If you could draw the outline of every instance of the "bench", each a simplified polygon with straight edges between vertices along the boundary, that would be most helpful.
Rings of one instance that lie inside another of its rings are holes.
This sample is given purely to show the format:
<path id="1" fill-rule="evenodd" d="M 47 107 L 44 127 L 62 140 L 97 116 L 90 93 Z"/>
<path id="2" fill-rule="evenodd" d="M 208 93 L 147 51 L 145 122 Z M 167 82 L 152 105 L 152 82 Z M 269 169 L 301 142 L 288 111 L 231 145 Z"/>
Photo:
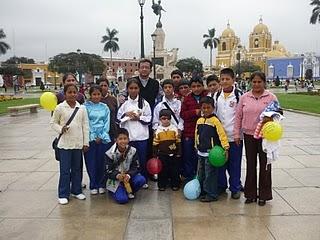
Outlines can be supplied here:
<path id="1" fill-rule="evenodd" d="M 40 106 L 39 104 L 27 104 L 29 105 L 25 105 L 9 107 L 7 108 L 10 114 L 10 116 L 17 116 L 18 112 L 21 111 L 28 109 L 30 110 L 30 113 L 37 113 L 37 108 L 41 107 Z"/>

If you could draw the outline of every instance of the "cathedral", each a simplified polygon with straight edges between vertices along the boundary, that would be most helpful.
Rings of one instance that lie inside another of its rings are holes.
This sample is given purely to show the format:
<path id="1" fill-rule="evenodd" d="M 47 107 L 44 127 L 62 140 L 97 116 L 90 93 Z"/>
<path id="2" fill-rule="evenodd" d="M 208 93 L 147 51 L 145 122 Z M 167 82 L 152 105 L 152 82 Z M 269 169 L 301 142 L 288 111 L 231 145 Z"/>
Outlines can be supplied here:
<path id="1" fill-rule="evenodd" d="M 249 61 L 261 67 L 262 71 L 267 72 L 267 67 L 266 63 L 268 58 L 279 57 L 289 57 L 290 54 L 286 51 L 285 47 L 277 41 L 272 44 L 272 35 L 267 26 L 263 22 L 262 18 L 260 18 L 259 22 L 253 29 L 249 36 L 249 44 L 248 49 L 244 46 L 240 44 L 240 38 L 235 34 L 234 30 L 230 27 L 230 23 L 227 24 L 227 28 L 224 30 L 219 38 L 220 42 L 218 46 L 218 53 L 216 59 L 216 67 L 220 68 L 229 67 L 238 63 L 238 61 Z"/>

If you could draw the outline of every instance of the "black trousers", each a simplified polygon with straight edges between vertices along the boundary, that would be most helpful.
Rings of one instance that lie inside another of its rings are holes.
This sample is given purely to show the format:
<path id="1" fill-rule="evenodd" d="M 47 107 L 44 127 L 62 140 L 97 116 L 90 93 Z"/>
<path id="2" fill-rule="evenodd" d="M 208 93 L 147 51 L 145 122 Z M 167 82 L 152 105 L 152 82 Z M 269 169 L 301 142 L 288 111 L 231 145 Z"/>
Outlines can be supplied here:
<path id="1" fill-rule="evenodd" d="M 271 163 L 266 168 L 267 162 L 267 157 L 266 153 L 262 149 L 262 139 L 256 139 L 251 135 L 244 134 L 245 151 L 246 155 L 247 163 L 246 176 L 244 193 L 246 198 L 254 199 L 258 197 L 262 200 L 272 200 L 272 190 L 271 169 Z M 259 155 L 259 192 L 257 195 L 257 155 Z"/>
<path id="2" fill-rule="evenodd" d="M 171 156 L 160 154 L 159 155 L 159 159 L 161 160 L 162 164 L 162 169 L 158 176 L 158 187 L 160 188 L 164 188 L 168 185 L 169 179 L 170 177 L 171 183 L 171 187 L 179 187 L 180 180 L 179 177 L 179 158 L 175 157 L 176 156 Z"/>

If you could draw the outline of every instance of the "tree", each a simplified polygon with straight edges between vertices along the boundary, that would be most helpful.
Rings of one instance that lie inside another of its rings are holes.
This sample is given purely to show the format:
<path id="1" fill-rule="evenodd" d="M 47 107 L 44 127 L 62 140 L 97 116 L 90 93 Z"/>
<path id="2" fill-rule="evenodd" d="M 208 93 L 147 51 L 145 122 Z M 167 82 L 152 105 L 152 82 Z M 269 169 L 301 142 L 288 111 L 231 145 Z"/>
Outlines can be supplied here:
<path id="1" fill-rule="evenodd" d="M 101 43 L 105 43 L 104 46 L 104 51 L 106 52 L 110 51 L 110 55 L 111 61 L 112 63 L 112 52 L 116 52 L 119 51 L 119 47 L 117 42 L 119 41 L 119 38 L 115 36 L 118 34 L 118 31 L 115 29 L 110 30 L 109 28 L 106 29 L 107 35 L 102 36 L 102 40 Z"/>
<path id="2" fill-rule="evenodd" d="M 205 40 L 203 44 L 206 49 L 209 47 L 210 49 L 210 71 L 212 68 L 212 54 L 213 48 L 217 48 L 217 47 L 219 43 L 220 42 L 218 38 L 215 38 L 215 28 L 211 28 L 213 29 L 208 29 L 208 34 L 204 34 L 203 37 Z"/>
<path id="3" fill-rule="evenodd" d="M 8 49 L 9 51 L 10 47 L 6 42 L 2 41 L 1 40 L 2 39 L 6 38 L 6 36 L 2 28 L 1 30 L 0 28 L 0 55 L 2 55 L 6 54 L 6 53 Z"/>
<path id="4" fill-rule="evenodd" d="M 241 61 L 240 64 L 240 73 L 249 72 L 261 71 L 261 67 L 258 65 L 256 65 L 252 62 L 248 61 Z M 238 72 L 239 68 L 238 70 L 239 67 L 238 63 L 235 63 L 231 68 L 236 72 Z"/>
<path id="5" fill-rule="evenodd" d="M 105 68 L 105 66 L 101 57 L 95 54 L 83 53 L 78 54 L 77 52 L 72 52 L 68 53 L 64 53 L 57 55 L 50 59 L 49 66 L 48 65 L 49 70 L 54 71 L 60 73 L 65 73 L 69 72 L 74 73 L 78 72 L 87 73 L 91 73 L 95 75 L 101 75 Z"/>
<path id="6" fill-rule="evenodd" d="M 35 63 L 34 59 L 25 57 L 19 57 L 13 56 L 15 57 L 12 57 L 6 60 L 4 63 L 9 64 L 17 64 L 22 63 L 29 64 L 33 64 Z"/>
<path id="7" fill-rule="evenodd" d="M 203 73 L 203 65 L 201 61 L 200 60 L 193 57 L 189 58 L 181 59 L 176 63 L 176 67 L 181 71 L 188 74 L 198 75 Z"/>
<path id="8" fill-rule="evenodd" d="M 312 6 L 314 6 L 314 10 L 313 8 L 312 14 L 310 18 L 310 23 L 312 24 L 316 24 L 318 21 L 320 24 L 320 0 L 312 0 L 310 4 Z"/>

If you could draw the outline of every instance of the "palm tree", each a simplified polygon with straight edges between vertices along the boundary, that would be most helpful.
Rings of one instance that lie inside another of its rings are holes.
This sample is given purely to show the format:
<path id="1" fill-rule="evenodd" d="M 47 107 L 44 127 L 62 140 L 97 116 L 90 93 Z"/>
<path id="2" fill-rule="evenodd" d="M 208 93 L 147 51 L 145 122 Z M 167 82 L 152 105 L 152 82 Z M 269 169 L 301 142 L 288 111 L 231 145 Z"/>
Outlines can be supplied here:
<path id="1" fill-rule="evenodd" d="M 114 29 L 110 30 L 109 28 L 106 29 L 107 35 L 102 36 L 102 40 L 101 43 L 105 43 L 104 46 L 104 51 L 106 52 L 110 51 L 110 55 L 111 61 L 112 63 L 112 52 L 117 52 L 119 49 L 118 43 L 117 43 L 119 40 L 119 38 L 115 36 L 118 34 L 118 30 Z"/>
<path id="2" fill-rule="evenodd" d="M 312 24 L 316 24 L 318 20 L 319 24 L 320 22 L 320 0 L 312 0 L 310 4 L 311 6 L 315 6 L 315 7 L 312 12 L 312 15 L 310 19 L 310 23 Z"/>
<path id="3" fill-rule="evenodd" d="M 204 34 L 203 37 L 204 38 L 206 39 L 203 44 L 206 49 L 209 47 L 210 49 L 210 71 L 212 68 L 212 54 L 213 48 L 217 48 L 217 47 L 219 43 L 220 42 L 218 38 L 215 38 L 215 28 L 213 28 L 208 30 L 208 34 Z"/>
<path id="4" fill-rule="evenodd" d="M 0 55 L 5 54 L 7 51 L 8 49 L 9 51 L 10 47 L 6 42 L 2 41 L 0 41 Z M 6 36 L 3 30 L 4 29 L 0 29 L 0 40 L 6 38 Z"/>

